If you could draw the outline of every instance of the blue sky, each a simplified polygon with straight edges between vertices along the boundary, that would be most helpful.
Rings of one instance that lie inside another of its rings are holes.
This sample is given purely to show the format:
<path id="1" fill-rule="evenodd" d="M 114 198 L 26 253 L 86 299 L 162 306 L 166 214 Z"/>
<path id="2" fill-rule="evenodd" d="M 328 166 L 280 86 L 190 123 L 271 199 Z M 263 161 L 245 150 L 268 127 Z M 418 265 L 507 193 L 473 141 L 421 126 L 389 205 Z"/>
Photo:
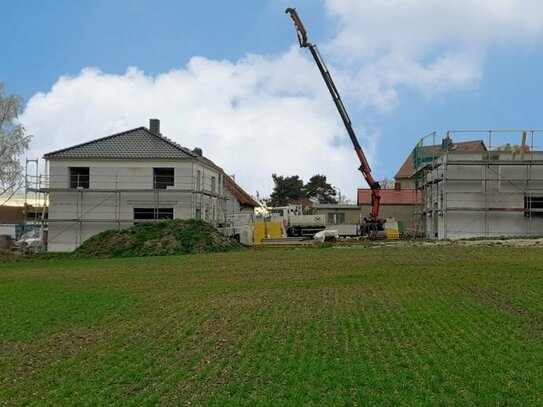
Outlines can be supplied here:
<path id="1" fill-rule="evenodd" d="M 38 91 L 46 91 L 63 74 L 77 75 L 84 67 L 97 67 L 108 73 L 124 73 L 129 66 L 136 66 L 149 74 L 159 74 L 184 65 L 192 56 L 203 56 L 207 58 L 237 60 L 248 53 L 275 54 L 285 51 L 296 41 L 292 30 L 288 30 L 290 22 L 284 13 L 286 1 L 231 1 L 201 0 L 197 1 L 103 0 L 82 1 L 62 0 L 47 2 L 36 0 L 23 0 L 2 3 L 3 23 L 0 28 L 4 41 L 3 50 L 7 58 L 2 62 L 1 73 L 7 89 L 20 94 L 27 100 Z M 322 5 L 314 1 L 297 1 L 307 19 L 311 18 L 315 39 L 319 39 L 319 31 L 324 34 L 326 27 Z"/>
<path id="2" fill-rule="evenodd" d="M 238 182 L 250 192 L 266 195 L 271 191 L 271 173 L 308 176 L 322 172 L 348 196 L 354 197 L 356 186 L 365 186 L 357 171 L 358 163 L 323 83 L 307 51 L 297 49 L 293 25 L 283 10 L 288 6 L 296 7 L 308 30 L 311 41 L 318 44 L 336 82 L 377 178 L 392 177 L 419 138 L 432 131 L 444 132 L 450 129 L 542 129 L 541 110 L 543 59 L 541 41 L 543 37 L 542 6 L 535 0 L 459 0 L 455 2 L 420 0 L 393 0 L 384 3 L 376 0 L 269 1 L 94 1 L 24 1 L 3 3 L 0 34 L 3 39 L 0 81 L 5 83 L 7 93 L 19 93 L 27 103 L 21 120 L 34 139 L 29 157 L 41 156 L 46 152 L 148 123 L 149 117 L 160 117 L 164 134 L 190 148 L 198 146 L 229 173 L 236 173 Z"/>

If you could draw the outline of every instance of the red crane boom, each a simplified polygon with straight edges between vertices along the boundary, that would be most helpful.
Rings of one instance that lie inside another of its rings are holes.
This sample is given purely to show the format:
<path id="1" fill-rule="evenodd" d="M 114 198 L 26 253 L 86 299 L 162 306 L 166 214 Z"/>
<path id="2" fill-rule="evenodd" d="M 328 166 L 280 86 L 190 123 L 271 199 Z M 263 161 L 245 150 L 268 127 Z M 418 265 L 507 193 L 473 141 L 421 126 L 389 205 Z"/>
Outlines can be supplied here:
<path id="1" fill-rule="evenodd" d="M 365 219 L 365 224 L 366 232 L 381 230 L 383 222 L 379 217 L 379 212 L 381 193 L 380 195 L 381 188 L 379 183 L 373 178 L 370 167 L 353 129 L 351 121 L 331 76 L 318 50 L 316 45 L 309 43 L 307 37 L 307 33 L 295 9 L 293 8 L 287 8 L 286 13 L 290 15 L 294 23 L 299 41 L 300 47 L 309 49 L 315 61 L 340 115 L 345 126 L 360 162 L 360 170 L 371 190 L 371 212 L 368 219 Z"/>

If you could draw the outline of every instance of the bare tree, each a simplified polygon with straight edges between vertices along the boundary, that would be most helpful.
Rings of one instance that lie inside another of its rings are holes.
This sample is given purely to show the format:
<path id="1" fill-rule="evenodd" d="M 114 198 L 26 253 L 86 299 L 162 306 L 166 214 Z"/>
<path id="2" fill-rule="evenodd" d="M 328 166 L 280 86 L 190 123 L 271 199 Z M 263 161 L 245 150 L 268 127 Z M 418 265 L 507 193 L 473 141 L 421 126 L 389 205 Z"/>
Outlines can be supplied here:
<path id="1" fill-rule="evenodd" d="M 25 152 L 29 145 L 31 137 L 24 134 L 24 127 L 20 124 L 16 124 L 15 121 L 20 113 L 22 102 L 22 98 L 17 95 L 4 95 L 4 85 L 0 82 L 0 206 L 5 204 L 23 185 L 24 181 L 22 173 L 23 169 L 19 161 L 19 157 Z"/>
<path id="2" fill-rule="evenodd" d="M 395 184 L 395 180 L 393 179 L 385 178 L 379 181 L 379 182 L 382 189 L 390 189 L 394 188 Z"/>

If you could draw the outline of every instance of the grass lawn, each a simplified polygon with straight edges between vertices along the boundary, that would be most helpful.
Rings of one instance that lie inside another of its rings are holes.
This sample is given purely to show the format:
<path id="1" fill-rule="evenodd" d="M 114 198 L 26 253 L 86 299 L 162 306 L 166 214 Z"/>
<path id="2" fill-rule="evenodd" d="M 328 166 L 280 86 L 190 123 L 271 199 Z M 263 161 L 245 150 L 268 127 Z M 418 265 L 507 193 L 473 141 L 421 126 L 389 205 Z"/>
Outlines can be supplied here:
<path id="1" fill-rule="evenodd" d="M 171 257 L 98 260 L 44 260 L 0 265 L 0 403 L 11 405 L 140 405 L 272 405 L 335 406 L 348 405 L 419 406 L 453 405 L 516 406 L 543 405 L 543 250 L 537 248 L 453 247 L 283 249 Z"/>

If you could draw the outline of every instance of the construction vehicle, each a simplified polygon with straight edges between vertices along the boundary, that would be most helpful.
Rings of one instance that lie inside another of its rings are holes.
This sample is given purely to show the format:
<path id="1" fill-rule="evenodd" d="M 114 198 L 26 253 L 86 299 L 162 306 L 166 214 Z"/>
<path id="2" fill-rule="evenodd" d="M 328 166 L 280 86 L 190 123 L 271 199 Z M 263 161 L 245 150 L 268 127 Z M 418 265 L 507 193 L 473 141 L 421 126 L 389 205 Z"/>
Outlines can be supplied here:
<path id="1" fill-rule="evenodd" d="M 299 42 L 301 48 L 308 48 L 310 51 L 329 91 L 345 126 L 360 162 L 360 170 L 371 190 L 371 212 L 361 225 L 361 235 L 376 238 L 384 235 L 383 230 L 384 220 L 379 218 L 379 211 L 381 192 L 380 184 L 373 178 L 370 167 L 353 129 L 351 121 L 341 99 L 336 87 L 328 70 L 317 48 L 317 46 L 308 42 L 307 33 L 295 9 L 293 8 L 287 8 L 286 13 L 290 15 L 294 23 Z"/>
<path id="2" fill-rule="evenodd" d="M 321 214 L 319 215 L 304 215 L 302 209 L 302 205 L 288 205 L 286 206 L 276 207 L 271 210 L 271 219 L 274 220 L 281 221 L 283 225 L 283 228 L 287 237 L 313 237 L 316 233 L 325 229 L 326 227 L 326 216 Z"/>

